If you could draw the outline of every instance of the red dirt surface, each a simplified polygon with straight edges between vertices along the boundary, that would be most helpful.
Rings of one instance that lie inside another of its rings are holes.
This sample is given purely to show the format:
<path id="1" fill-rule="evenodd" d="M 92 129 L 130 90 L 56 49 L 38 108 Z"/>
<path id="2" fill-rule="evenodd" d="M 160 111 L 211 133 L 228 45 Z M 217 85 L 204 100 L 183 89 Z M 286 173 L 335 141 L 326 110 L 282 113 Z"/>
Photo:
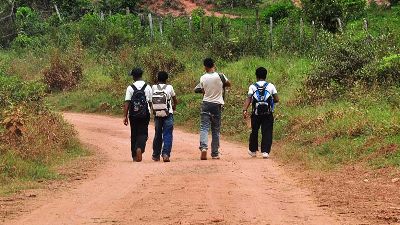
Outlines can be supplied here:
<path id="1" fill-rule="evenodd" d="M 95 175 L 68 188 L 40 197 L 12 218 L 5 216 L 4 224 L 22 225 L 37 224 L 43 225 L 72 224 L 186 224 L 291 224 L 362 224 L 350 217 L 334 214 L 327 208 L 316 202 L 311 192 L 304 188 L 299 187 L 299 183 L 288 175 L 274 159 L 248 158 L 245 145 L 221 141 L 222 160 L 199 161 L 198 135 L 186 133 L 179 130 L 174 131 L 175 137 L 171 163 L 153 162 L 151 158 L 151 137 L 142 163 L 138 163 L 130 161 L 129 139 L 130 129 L 122 125 L 122 119 L 103 116 L 66 113 L 65 118 L 75 126 L 83 143 L 90 145 L 104 158 Z M 154 133 L 154 127 L 150 125 L 150 138 Z"/>

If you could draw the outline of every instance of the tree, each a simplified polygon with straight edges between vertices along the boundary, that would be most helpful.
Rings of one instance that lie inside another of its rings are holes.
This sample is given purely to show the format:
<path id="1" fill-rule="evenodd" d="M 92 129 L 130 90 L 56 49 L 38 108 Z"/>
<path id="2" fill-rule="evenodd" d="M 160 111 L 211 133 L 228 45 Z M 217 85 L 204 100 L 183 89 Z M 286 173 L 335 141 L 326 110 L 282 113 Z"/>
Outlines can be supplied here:
<path id="1" fill-rule="evenodd" d="M 0 4 L 0 46 L 2 46 L 6 45 L 13 39 L 16 34 L 15 24 L 14 23 L 13 18 L 15 6 L 15 0 L 5 0 L 7 1 L 2 1 Z"/>
<path id="2" fill-rule="evenodd" d="M 333 33 L 338 31 L 337 19 L 343 17 L 343 8 L 338 0 L 302 0 L 303 11 L 305 15 L 309 21 L 314 21 L 317 23 L 321 24 L 323 28 Z"/>
<path id="3" fill-rule="evenodd" d="M 126 10 L 126 8 L 128 8 L 133 11 L 136 10 L 137 5 L 142 1 L 140 0 L 100 0 L 99 2 L 101 11 L 107 12 L 112 11 L 110 12 L 117 13 L 122 12 Z"/>

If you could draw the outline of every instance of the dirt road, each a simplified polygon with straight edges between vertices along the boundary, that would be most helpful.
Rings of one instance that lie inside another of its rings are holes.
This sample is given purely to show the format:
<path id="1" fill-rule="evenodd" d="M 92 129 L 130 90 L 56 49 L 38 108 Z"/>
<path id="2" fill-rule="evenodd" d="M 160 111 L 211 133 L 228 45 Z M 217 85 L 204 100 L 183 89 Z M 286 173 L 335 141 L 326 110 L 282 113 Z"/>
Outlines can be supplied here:
<path id="1" fill-rule="evenodd" d="M 177 130 L 174 134 L 174 145 L 171 163 L 151 162 L 151 139 L 153 135 L 153 127 L 150 127 L 150 138 L 143 162 L 135 163 L 130 160 L 129 140 L 130 130 L 122 124 L 122 119 L 102 116 L 67 113 L 64 117 L 75 126 L 82 142 L 95 146 L 106 156 L 107 160 L 94 178 L 85 181 L 74 188 L 53 196 L 39 207 L 6 224 L 37 225 L 82 224 L 235 224 L 346 224 L 346 222 L 317 205 L 308 191 L 298 188 L 294 182 L 273 159 L 248 158 L 245 146 L 224 141 L 221 143 L 222 151 L 222 160 L 199 161 L 198 136 Z"/>

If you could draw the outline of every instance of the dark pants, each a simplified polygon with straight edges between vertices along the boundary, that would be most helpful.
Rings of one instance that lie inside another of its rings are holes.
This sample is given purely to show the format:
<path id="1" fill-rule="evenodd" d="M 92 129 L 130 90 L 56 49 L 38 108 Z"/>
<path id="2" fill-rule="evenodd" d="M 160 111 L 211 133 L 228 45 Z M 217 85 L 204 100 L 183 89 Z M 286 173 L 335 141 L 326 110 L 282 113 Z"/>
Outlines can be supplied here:
<path id="1" fill-rule="evenodd" d="M 262 116 L 252 115 L 251 118 L 251 123 L 252 131 L 250 135 L 249 142 L 249 150 L 252 152 L 256 152 L 258 149 L 258 132 L 261 126 L 262 141 L 261 142 L 261 152 L 263 152 L 270 153 L 272 144 L 273 134 L 273 128 L 274 118 L 272 114 L 269 115 Z"/>
<path id="2" fill-rule="evenodd" d="M 221 104 L 212 103 L 208 102 L 203 102 L 201 112 L 200 135 L 200 144 L 199 149 L 208 149 L 208 133 L 211 126 L 212 137 L 211 150 L 212 150 L 211 154 L 213 157 L 219 155 L 220 139 L 221 116 L 221 112 L 222 106 Z"/>
<path id="3" fill-rule="evenodd" d="M 155 117 L 155 134 L 153 142 L 153 157 L 158 158 L 160 157 L 160 154 L 169 156 L 170 158 L 171 148 L 172 150 L 173 133 L 173 129 L 174 119 L 173 114 L 168 115 L 170 116 L 164 117 Z"/>
<path id="4" fill-rule="evenodd" d="M 150 115 L 149 117 L 142 119 L 129 118 L 130 122 L 131 134 L 131 148 L 132 158 L 136 158 L 136 151 L 139 147 L 141 149 L 143 154 L 145 151 L 146 144 L 148 137 L 148 128 L 150 120 Z"/>

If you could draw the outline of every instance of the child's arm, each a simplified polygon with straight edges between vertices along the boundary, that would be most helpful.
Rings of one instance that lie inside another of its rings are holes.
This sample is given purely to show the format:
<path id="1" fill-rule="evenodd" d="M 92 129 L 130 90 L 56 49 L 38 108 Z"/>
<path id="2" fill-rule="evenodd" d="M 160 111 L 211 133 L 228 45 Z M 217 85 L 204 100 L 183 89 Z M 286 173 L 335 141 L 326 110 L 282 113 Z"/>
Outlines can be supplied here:
<path id="1" fill-rule="evenodd" d="M 128 124 L 128 120 L 129 122 L 128 118 L 128 114 L 129 102 L 127 101 L 125 101 L 124 108 L 124 121 L 123 121 L 125 126 L 129 125 Z"/>
<path id="2" fill-rule="evenodd" d="M 252 97 L 247 97 L 244 103 L 243 108 L 243 118 L 246 119 L 248 115 L 247 112 L 247 110 L 251 103 L 252 99 Z"/>
<path id="3" fill-rule="evenodd" d="M 178 103 L 178 101 L 176 97 L 177 96 L 174 96 L 172 97 L 173 103 L 172 107 L 173 111 L 176 111 L 176 107 Z"/>

